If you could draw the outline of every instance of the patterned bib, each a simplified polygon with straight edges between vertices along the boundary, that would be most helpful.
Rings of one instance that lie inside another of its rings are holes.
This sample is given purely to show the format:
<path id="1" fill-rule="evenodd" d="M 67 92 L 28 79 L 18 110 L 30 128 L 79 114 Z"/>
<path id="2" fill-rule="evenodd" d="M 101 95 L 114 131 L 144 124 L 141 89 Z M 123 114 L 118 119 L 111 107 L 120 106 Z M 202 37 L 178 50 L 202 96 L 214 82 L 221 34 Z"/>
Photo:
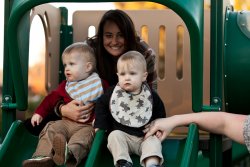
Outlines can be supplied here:
<path id="1" fill-rule="evenodd" d="M 102 83 L 100 78 L 98 74 L 96 73 L 92 73 L 90 76 L 83 80 L 79 81 L 71 82 L 67 81 L 65 88 L 67 92 L 72 99 L 75 99 L 80 101 L 85 105 L 89 103 L 90 102 L 95 102 L 103 93 Z"/>
<path id="2" fill-rule="evenodd" d="M 149 121 L 152 115 L 152 106 L 153 102 L 150 87 L 146 84 L 142 84 L 141 92 L 140 93 L 135 95 L 129 93 L 124 90 L 118 85 L 115 88 L 112 94 L 110 101 L 110 107 L 111 113 L 114 119 L 118 122 L 124 125 L 131 127 L 141 127 L 147 124 Z"/>

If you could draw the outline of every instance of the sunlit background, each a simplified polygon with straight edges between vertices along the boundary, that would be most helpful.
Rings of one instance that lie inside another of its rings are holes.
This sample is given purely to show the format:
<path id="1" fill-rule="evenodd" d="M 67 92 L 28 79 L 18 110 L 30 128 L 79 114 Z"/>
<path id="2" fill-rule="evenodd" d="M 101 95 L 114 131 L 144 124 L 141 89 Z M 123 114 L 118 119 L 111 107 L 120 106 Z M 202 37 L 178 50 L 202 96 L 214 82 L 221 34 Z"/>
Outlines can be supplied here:
<path id="1" fill-rule="evenodd" d="M 126 3 L 128 2 L 124 2 L 122 3 L 90 3 L 86 4 L 72 3 L 68 5 L 64 3 L 53 3 L 54 6 L 58 7 L 63 6 L 67 6 L 69 14 L 69 16 L 76 10 L 85 10 L 83 9 L 92 10 L 106 10 L 114 8 L 127 9 L 159 9 L 164 8 L 164 6 L 149 2 L 145 3 L 136 2 L 132 2 Z M 250 0 L 231 0 L 232 5 L 234 5 L 235 10 L 249 10 L 250 8 Z M 0 29 L 0 69 L 1 71 L 3 67 L 3 26 L 1 26 Z M 4 0 L 0 0 L 0 25 L 4 25 Z M 40 61 L 40 59 L 36 59 L 34 58 L 30 60 L 31 65 L 35 65 L 37 61 Z M 210 2 L 209 0 L 205 0 L 205 7 L 209 7 Z M 34 47 L 38 47 L 36 42 L 32 47 L 33 49 L 30 51 L 34 50 L 38 50 Z M 0 84 L 2 84 L 2 72 L 0 71 Z M 69 17 L 69 22 L 70 24 L 71 22 L 71 17 Z M 42 37 L 38 37 L 39 40 L 43 40 Z"/>

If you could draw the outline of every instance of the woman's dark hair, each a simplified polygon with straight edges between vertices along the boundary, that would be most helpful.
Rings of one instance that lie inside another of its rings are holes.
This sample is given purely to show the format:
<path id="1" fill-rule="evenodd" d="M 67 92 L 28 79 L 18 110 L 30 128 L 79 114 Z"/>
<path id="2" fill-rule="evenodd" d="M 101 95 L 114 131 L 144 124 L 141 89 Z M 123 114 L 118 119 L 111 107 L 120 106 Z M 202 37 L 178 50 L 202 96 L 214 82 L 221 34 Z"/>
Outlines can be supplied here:
<path id="1" fill-rule="evenodd" d="M 94 48 L 96 54 L 97 66 L 98 72 L 102 79 L 108 80 L 109 84 L 113 85 L 118 81 L 116 77 L 116 69 L 117 57 L 116 59 L 105 50 L 103 43 L 104 24 L 108 21 L 114 22 L 117 25 L 124 37 L 125 41 L 126 48 L 125 52 L 131 50 L 138 50 L 139 46 L 139 39 L 137 35 L 133 21 L 131 19 L 124 11 L 116 9 L 117 10 L 110 10 L 105 13 L 101 19 L 99 24 L 98 31 L 96 36 L 90 39 L 88 39 L 88 44 Z"/>

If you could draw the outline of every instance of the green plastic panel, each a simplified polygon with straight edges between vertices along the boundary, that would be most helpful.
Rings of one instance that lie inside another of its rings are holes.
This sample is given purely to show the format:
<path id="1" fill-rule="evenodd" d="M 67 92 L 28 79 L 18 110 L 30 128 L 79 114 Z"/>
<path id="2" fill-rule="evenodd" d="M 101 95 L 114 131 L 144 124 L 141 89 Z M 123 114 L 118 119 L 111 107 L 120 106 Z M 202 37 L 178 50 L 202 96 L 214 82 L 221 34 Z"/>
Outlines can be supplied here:
<path id="1" fill-rule="evenodd" d="M 183 154 L 181 165 L 181 167 L 186 167 L 191 166 L 189 167 L 196 166 L 197 161 L 198 157 L 199 141 L 199 136 L 198 129 L 196 124 L 190 124 L 189 129 L 188 135 L 187 137 L 186 144 L 184 149 Z"/>
<path id="2" fill-rule="evenodd" d="M 232 145 L 232 151 L 233 149 L 232 153 L 232 157 L 233 163 L 236 163 L 243 159 L 247 157 L 249 158 L 249 151 L 248 151 L 246 146 L 235 142 L 233 142 Z"/>
<path id="3" fill-rule="evenodd" d="M 2 144 L 0 151 L 0 164 L 7 167 L 20 167 L 22 163 L 23 160 L 26 159 L 30 158 L 35 150 L 37 144 L 38 138 L 38 137 L 31 135 L 26 129 L 21 121 L 15 121 L 12 125 L 5 138 Z"/>
<path id="4" fill-rule="evenodd" d="M 73 43 L 73 30 L 72 26 L 65 25 L 61 25 L 60 30 L 60 56 L 63 52 L 66 47 Z M 64 68 L 64 67 L 61 60 L 61 56 L 60 57 L 59 55 L 60 62 L 59 60 L 60 64 L 59 69 L 60 70 L 59 75 L 59 83 L 63 81 L 64 79 L 65 81 Z"/>
<path id="5" fill-rule="evenodd" d="M 240 17 L 240 12 L 236 12 L 228 11 L 226 20 L 227 20 L 225 27 L 225 54 L 224 61 L 225 65 L 224 68 L 225 75 L 224 73 L 225 87 L 225 97 L 226 111 L 228 112 L 235 113 L 250 114 L 249 108 L 250 100 L 250 76 L 249 78 L 250 70 L 250 39 L 238 27 L 242 25 L 237 24 L 237 17 Z"/>

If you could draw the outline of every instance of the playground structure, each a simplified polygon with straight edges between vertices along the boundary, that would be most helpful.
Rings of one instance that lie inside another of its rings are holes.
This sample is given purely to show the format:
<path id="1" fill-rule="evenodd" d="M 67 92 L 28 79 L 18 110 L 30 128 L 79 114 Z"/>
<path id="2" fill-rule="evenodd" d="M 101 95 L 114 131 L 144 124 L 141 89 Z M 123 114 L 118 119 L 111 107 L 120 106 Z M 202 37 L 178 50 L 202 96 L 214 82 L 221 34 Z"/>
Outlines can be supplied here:
<path id="1" fill-rule="evenodd" d="M 248 114 L 248 101 L 250 94 L 250 79 L 246 76 L 250 71 L 250 11 L 234 12 L 228 1 L 218 0 L 211 0 L 211 8 L 208 12 L 203 9 L 203 0 L 166 0 L 164 1 L 152 1 L 165 5 L 170 9 L 160 10 L 126 11 L 134 21 L 136 28 L 140 33 L 142 27 L 148 28 L 147 41 L 157 54 L 157 69 L 162 70 L 163 74 L 159 75 L 158 91 L 167 109 L 167 116 L 191 112 L 219 111 Z M 31 135 L 24 127 L 21 121 L 16 120 L 16 110 L 26 110 L 27 106 L 28 86 L 28 62 L 29 32 L 32 19 L 37 15 L 42 19 L 46 38 L 46 86 L 49 91 L 55 88 L 63 78 L 61 71 L 60 56 L 64 48 L 73 42 L 82 41 L 87 38 L 89 26 L 97 27 L 99 19 L 105 11 L 78 11 L 74 13 L 72 26 L 67 24 L 67 8 L 56 8 L 44 3 L 53 2 L 67 2 L 66 0 L 54 1 L 42 0 L 38 1 L 26 0 L 16 0 L 5 3 L 5 24 L 4 63 L 3 96 L 2 111 L 3 119 L 2 146 L 0 150 L 0 163 L 15 167 L 21 166 L 21 162 L 31 156 L 37 144 L 37 137 Z M 248 156 L 247 148 L 219 135 L 199 133 L 197 126 L 192 123 L 188 129 L 178 131 L 163 143 L 163 153 L 166 160 L 165 165 L 170 166 L 208 166 L 212 167 L 227 166 L 241 162 Z M 93 146 L 87 159 L 81 166 L 112 166 L 112 158 L 106 148 L 105 133 L 101 131 L 96 134 Z M 177 27 L 183 29 L 184 35 L 179 38 L 176 32 Z M 134 166 L 139 166 L 138 156 L 133 156 Z M 76 0 L 73 2 L 102 2 L 104 1 Z M 176 46 L 181 37 L 181 47 Z M 177 56 L 181 60 L 177 67 Z M 164 35 L 159 35 L 160 28 Z M 178 71 L 181 75 L 177 76 Z M 163 43 L 163 47 L 159 47 Z"/>

